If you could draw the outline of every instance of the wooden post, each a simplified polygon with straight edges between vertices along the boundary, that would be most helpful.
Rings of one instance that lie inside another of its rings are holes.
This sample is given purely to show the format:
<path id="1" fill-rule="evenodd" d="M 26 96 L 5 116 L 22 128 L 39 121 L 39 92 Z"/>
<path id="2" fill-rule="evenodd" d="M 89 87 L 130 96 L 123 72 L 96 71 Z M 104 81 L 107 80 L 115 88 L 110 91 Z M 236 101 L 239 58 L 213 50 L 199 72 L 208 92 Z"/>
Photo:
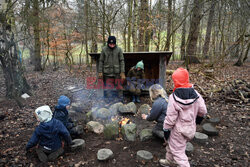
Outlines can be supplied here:
<path id="1" fill-rule="evenodd" d="M 99 85 L 98 80 L 99 78 L 98 73 L 99 61 L 99 57 L 97 56 L 95 57 L 96 63 L 96 77 L 97 81 L 96 84 Z M 97 91 L 97 97 L 103 97 L 104 95 L 104 90 L 100 88 L 98 88 Z"/>
<path id="2" fill-rule="evenodd" d="M 165 89 L 166 89 L 166 56 L 164 55 L 160 55 L 159 60 L 160 61 L 159 64 L 159 82 L 161 86 Z"/>

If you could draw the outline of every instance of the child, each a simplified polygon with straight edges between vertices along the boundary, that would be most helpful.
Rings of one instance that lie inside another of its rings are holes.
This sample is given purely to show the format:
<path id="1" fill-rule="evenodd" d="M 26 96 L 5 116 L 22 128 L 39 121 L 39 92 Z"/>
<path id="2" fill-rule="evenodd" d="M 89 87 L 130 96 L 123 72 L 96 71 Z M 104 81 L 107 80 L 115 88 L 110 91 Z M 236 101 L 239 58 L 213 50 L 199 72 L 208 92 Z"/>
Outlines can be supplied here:
<path id="1" fill-rule="evenodd" d="M 156 121 L 157 123 L 152 132 L 153 132 L 154 135 L 162 139 L 164 139 L 163 124 L 166 115 L 167 109 L 168 101 L 166 93 L 162 86 L 158 84 L 154 84 L 149 88 L 150 98 L 153 103 L 152 108 L 149 115 L 143 114 L 142 115 L 142 119 L 145 119 L 149 121 Z"/>
<path id="2" fill-rule="evenodd" d="M 142 60 L 141 60 L 134 66 L 130 69 L 127 75 L 127 79 L 129 79 L 129 81 L 127 81 L 128 86 L 129 90 L 132 95 L 132 102 L 135 102 L 140 103 L 140 96 L 143 85 L 142 84 L 144 83 L 142 83 L 145 78 L 144 68 L 144 64 Z"/>
<path id="3" fill-rule="evenodd" d="M 192 84 L 189 83 L 189 75 L 187 70 L 182 68 L 178 68 L 172 75 L 173 83 L 174 81 L 174 88 L 173 93 L 169 96 L 168 113 L 165 119 L 163 127 L 164 127 L 164 136 L 167 141 L 168 138 L 168 145 L 166 148 L 167 152 L 166 155 L 166 159 L 160 159 L 160 163 L 162 166 L 178 164 L 178 166 L 183 167 L 190 167 L 188 160 L 188 158 L 185 153 L 186 145 L 187 141 L 191 140 L 194 136 L 196 131 L 196 124 L 200 124 L 204 116 L 207 112 L 206 106 L 204 101 L 200 94 L 193 88 Z"/>
<path id="4" fill-rule="evenodd" d="M 52 118 L 52 112 L 49 106 L 41 106 L 35 110 L 35 115 L 37 119 L 40 123 L 38 127 L 35 130 L 32 136 L 26 146 L 26 151 L 29 151 L 29 149 L 39 144 L 38 148 L 36 150 L 39 160 L 43 162 L 52 161 L 56 159 L 58 157 L 63 154 L 64 151 L 62 147 L 62 143 L 61 138 L 65 140 L 68 145 L 72 144 L 72 141 L 69 132 L 61 122 L 57 120 Z"/>
<path id="5" fill-rule="evenodd" d="M 83 129 L 79 126 L 74 127 L 74 125 L 73 121 L 69 118 L 68 114 L 68 110 L 70 106 L 70 99 L 66 96 L 63 95 L 59 97 L 58 101 L 58 105 L 56 107 L 55 105 L 55 110 L 53 114 L 53 118 L 54 118 L 62 122 L 66 128 L 67 128 L 71 135 L 79 135 L 83 133 Z"/>

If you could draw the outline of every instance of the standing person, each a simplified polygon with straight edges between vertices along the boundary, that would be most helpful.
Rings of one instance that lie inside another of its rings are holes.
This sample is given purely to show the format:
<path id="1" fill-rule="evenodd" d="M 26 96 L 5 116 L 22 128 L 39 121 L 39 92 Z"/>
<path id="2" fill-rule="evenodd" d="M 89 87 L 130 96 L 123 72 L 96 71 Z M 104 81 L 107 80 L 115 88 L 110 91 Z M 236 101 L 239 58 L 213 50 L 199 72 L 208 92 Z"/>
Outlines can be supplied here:
<path id="1" fill-rule="evenodd" d="M 143 120 L 144 119 L 150 121 L 156 121 L 157 123 L 153 129 L 152 133 L 156 136 L 162 139 L 164 139 L 163 123 L 166 116 L 167 110 L 168 101 L 167 97 L 166 92 L 162 87 L 162 86 L 158 84 L 154 84 L 149 88 L 150 98 L 153 103 L 152 108 L 149 115 L 143 114 L 141 115 Z"/>
<path id="2" fill-rule="evenodd" d="M 106 101 L 108 103 L 112 101 L 114 96 L 112 94 L 112 89 L 115 89 L 115 96 L 121 99 L 122 101 L 123 97 L 123 93 L 121 87 L 121 81 L 125 81 L 125 66 L 123 52 L 121 48 L 116 45 L 116 40 L 115 36 L 109 36 L 108 38 L 107 45 L 102 50 L 99 60 L 99 66 L 98 68 L 99 78 L 103 78 L 104 84 L 106 90 L 104 90 L 104 97 Z"/>
<path id="3" fill-rule="evenodd" d="M 164 130 L 164 136 L 167 141 L 168 139 L 168 145 L 166 148 L 167 153 L 166 154 L 166 159 L 160 159 L 159 163 L 163 166 L 175 164 L 177 163 L 179 167 L 190 167 L 188 160 L 188 158 L 185 153 L 186 145 L 187 141 L 191 140 L 194 136 L 196 131 L 196 124 L 200 124 L 207 111 L 205 103 L 202 97 L 193 87 L 189 82 L 189 74 L 187 70 L 182 68 L 178 68 L 172 75 L 172 77 L 174 84 L 174 88 L 173 93 L 169 96 L 168 113 L 165 118 L 163 126 Z"/>
<path id="4" fill-rule="evenodd" d="M 72 140 L 70 135 L 63 123 L 56 119 L 52 118 L 52 112 L 49 106 L 41 106 L 35 110 L 35 115 L 37 119 L 40 123 L 38 127 L 35 130 L 32 136 L 28 142 L 26 146 L 26 151 L 27 151 L 38 144 L 38 149 L 37 147 L 36 152 L 40 161 L 44 162 L 51 161 L 55 160 L 56 158 L 63 154 L 64 150 L 62 147 L 62 138 L 65 140 L 68 145 L 72 144 Z"/>
<path id="5" fill-rule="evenodd" d="M 135 102 L 140 103 L 140 96 L 143 82 L 142 84 L 142 82 L 145 78 L 144 68 L 144 64 L 143 61 L 139 61 L 136 65 L 137 66 L 133 66 L 129 71 L 127 75 L 127 77 L 129 80 L 127 82 L 130 93 L 131 91 L 132 97 L 132 101 Z"/>

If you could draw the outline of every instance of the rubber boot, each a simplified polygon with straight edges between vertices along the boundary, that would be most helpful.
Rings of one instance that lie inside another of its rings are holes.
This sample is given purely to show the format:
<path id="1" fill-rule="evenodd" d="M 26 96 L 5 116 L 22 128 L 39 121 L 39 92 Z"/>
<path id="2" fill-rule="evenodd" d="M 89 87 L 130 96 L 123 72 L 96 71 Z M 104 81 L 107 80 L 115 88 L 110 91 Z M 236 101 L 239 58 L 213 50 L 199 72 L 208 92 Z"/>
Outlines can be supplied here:
<path id="1" fill-rule="evenodd" d="M 64 153 L 64 149 L 62 147 L 60 148 L 54 152 L 50 154 L 49 153 L 48 159 L 49 161 L 53 161 L 57 159 L 58 157 Z"/>
<path id="2" fill-rule="evenodd" d="M 136 98 L 133 94 L 132 98 L 132 102 L 134 102 L 135 104 L 136 100 Z"/>
<path id="3" fill-rule="evenodd" d="M 46 163 L 48 160 L 48 158 L 45 152 L 42 152 L 44 151 L 40 148 L 38 148 L 37 147 L 36 152 L 40 161 L 44 163 Z"/>
<path id="4" fill-rule="evenodd" d="M 137 104 L 138 103 L 140 103 L 141 102 L 139 98 L 139 96 L 135 96 Z"/>

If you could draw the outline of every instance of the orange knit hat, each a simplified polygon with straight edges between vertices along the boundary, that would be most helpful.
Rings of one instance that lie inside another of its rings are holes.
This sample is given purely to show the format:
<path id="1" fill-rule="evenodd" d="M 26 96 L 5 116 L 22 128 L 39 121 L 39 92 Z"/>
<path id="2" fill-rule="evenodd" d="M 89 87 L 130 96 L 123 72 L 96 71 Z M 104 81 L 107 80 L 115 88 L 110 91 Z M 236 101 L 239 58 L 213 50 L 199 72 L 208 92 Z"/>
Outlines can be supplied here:
<path id="1" fill-rule="evenodd" d="M 187 70 L 183 68 L 179 68 L 172 74 L 172 78 L 174 82 L 174 90 L 173 90 L 174 92 L 176 88 L 188 88 L 194 86 L 190 83 L 189 82 L 189 74 Z"/>

